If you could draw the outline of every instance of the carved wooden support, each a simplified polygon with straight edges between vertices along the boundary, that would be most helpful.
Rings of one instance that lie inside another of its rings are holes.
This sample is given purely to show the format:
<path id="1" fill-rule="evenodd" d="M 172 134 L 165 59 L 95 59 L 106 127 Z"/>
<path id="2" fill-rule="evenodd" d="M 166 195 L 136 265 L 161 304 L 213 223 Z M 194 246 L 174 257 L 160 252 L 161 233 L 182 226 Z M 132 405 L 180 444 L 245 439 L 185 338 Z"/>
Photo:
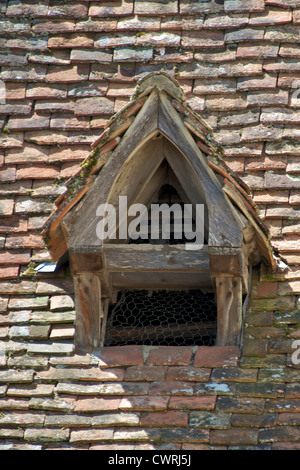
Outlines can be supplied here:
<path id="1" fill-rule="evenodd" d="M 222 276 L 216 278 L 217 303 L 218 315 L 217 342 L 217 346 L 234 345 L 240 345 L 240 339 L 242 320 L 242 277 L 228 277 Z"/>
<path id="2" fill-rule="evenodd" d="M 75 297 L 76 319 L 76 323 L 75 346 L 86 351 L 90 351 L 94 348 L 99 347 L 100 343 L 100 320 L 103 316 L 103 312 L 101 304 L 101 283 L 98 275 L 91 273 L 81 273 L 74 276 Z"/>

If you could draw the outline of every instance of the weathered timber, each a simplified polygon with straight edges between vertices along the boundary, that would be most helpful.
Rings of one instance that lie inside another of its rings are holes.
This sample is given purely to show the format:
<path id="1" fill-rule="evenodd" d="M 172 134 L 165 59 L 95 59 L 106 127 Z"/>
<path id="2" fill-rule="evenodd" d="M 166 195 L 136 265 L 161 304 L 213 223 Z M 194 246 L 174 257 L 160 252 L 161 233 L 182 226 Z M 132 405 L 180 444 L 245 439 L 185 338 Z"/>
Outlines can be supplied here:
<path id="1" fill-rule="evenodd" d="M 182 272 L 209 272 L 209 257 L 207 245 L 199 250 L 186 250 L 184 245 L 171 246 L 167 245 L 150 245 L 146 244 L 142 245 L 112 245 L 106 244 L 103 250 L 106 260 L 106 266 L 108 271 L 159 271 Z"/>

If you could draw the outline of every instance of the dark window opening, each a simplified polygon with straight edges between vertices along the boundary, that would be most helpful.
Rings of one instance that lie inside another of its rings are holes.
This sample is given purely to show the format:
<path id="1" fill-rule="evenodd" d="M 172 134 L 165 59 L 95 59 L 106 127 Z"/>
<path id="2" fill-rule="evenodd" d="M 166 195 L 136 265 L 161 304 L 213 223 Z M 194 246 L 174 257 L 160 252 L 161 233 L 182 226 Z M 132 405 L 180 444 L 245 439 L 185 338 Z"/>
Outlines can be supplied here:
<path id="1" fill-rule="evenodd" d="M 136 345 L 177 346 L 187 346 L 194 345 L 211 346 L 215 344 L 217 328 L 217 308 L 214 298 L 214 294 L 206 294 L 199 290 L 181 291 L 157 291 L 137 290 L 135 291 L 123 291 L 119 292 L 116 304 L 110 307 L 106 332 L 105 346 Z"/>
<path id="2" fill-rule="evenodd" d="M 162 245 L 164 244 L 173 245 L 190 243 L 194 243 L 196 238 L 188 240 L 185 236 L 183 228 L 184 226 L 184 203 L 178 193 L 176 189 L 171 185 L 165 183 L 160 189 L 156 198 L 152 202 L 152 204 L 160 204 L 158 205 L 166 204 L 170 208 L 175 204 L 179 205 L 181 209 L 182 219 L 182 227 L 181 236 L 175 235 L 174 228 L 174 213 L 170 210 L 170 234 L 169 238 L 162 237 L 162 223 L 163 225 L 162 217 L 160 217 L 160 231 L 159 238 L 155 239 L 151 238 L 151 212 L 149 209 L 148 216 L 148 237 L 146 238 L 129 239 L 129 244 L 157 244 Z M 192 229 L 195 233 L 195 222 L 196 221 L 192 220 Z M 205 240 L 205 244 L 207 244 L 207 240 Z"/>

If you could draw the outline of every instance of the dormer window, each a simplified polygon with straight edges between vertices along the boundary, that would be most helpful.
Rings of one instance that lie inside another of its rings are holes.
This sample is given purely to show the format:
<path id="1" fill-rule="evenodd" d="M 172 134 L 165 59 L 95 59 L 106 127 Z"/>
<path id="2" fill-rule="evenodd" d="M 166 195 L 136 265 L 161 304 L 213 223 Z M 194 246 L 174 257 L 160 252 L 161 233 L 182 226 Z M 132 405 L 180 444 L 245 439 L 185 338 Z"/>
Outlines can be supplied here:
<path id="1" fill-rule="evenodd" d="M 239 345 L 242 321 L 242 303 L 248 291 L 249 268 L 263 261 L 272 265 L 274 262 L 265 227 L 258 216 L 247 186 L 231 172 L 222 159 L 222 150 L 213 139 L 210 127 L 190 109 L 177 82 L 165 75 L 153 73 L 140 82 L 130 103 L 109 121 L 106 129 L 94 144 L 92 154 L 85 162 L 79 175 L 68 183 L 67 193 L 58 201 L 57 211 L 51 216 L 44 231 L 50 252 L 56 261 L 68 251 L 75 288 L 76 316 L 76 347 L 85 350 L 116 344 L 198 344 Z M 177 207 L 170 222 L 170 229 L 166 236 L 163 225 L 159 224 L 156 232 L 151 231 L 154 216 L 151 207 L 164 204 Z M 105 206 L 111 207 L 116 226 L 114 236 L 99 237 L 97 226 Z M 132 212 L 125 213 L 119 203 L 126 197 L 126 207 L 143 207 L 143 237 L 132 236 L 130 225 L 136 215 Z M 179 230 L 185 206 L 190 208 L 190 231 Z M 202 226 L 201 245 L 189 235 L 197 234 L 198 212 L 201 206 Z"/>

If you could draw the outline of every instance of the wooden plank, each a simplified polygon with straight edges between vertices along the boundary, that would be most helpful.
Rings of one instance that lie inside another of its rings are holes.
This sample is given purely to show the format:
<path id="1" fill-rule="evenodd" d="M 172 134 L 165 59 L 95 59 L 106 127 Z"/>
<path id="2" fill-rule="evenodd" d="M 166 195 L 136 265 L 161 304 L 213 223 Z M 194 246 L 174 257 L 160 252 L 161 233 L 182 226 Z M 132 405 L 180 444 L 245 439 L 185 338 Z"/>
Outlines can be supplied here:
<path id="1" fill-rule="evenodd" d="M 92 251 L 97 252 L 102 245 L 102 241 L 97 237 L 96 230 L 97 221 L 96 212 L 98 205 L 106 203 L 111 189 L 125 162 L 130 157 L 133 152 L 137 152 L 144 144 L 146 140 L 157 134 L 158 99 L 157 92 L 154 91 L 149 97 L 133 123 L 130 127 L 113 153 L 99 174 L 93 186 L 84 199 L 80 212 L 78 212 L 75 219 L 74 228 L 70 237 L 70 246 L 75 251 Z"/>
<path id="2" fill-rule="evenodd" d="M 90 351 L 94 348 L 99 346 L 100 338 L 100 327 L 101 305 L 101 284 L 98 276 L 92 273 L 82 273 L 74 276 L 75 300 L 76 315 L 75 346 L 79 349 Z"/>
<path id="3" fill-rule="evenodd" d="M 242 322 L 242 281 L 240 277 L 227 277 L 224 276 L 216 278 L 217 301 L 218 317 L 217 340 L 217 346 L 234 345 L 239 345 L 240 343 L 241 328 Z"/>
<path id="4" fill-rule="evenodd" d="M 186 250 L 184 245 L 179 245 L 173 246 L 165 245 L 162 249 L 160 245 L 143 244 L 119 245 L 112 245 L 106 244 L 103 249 L 106 260 L 106 268 L 110 271 L 122 272 L 129 271 L 157 271 L 180 272 L 188 271 L 189 272 L 209 272 L 209 257 L 207 245 L 200 250 Z"/>
<path id="5" fill-rule="evenodd" d="M 187 192 L 186 185 L 183 177 L 189 169 L 187 163 L 192 167 L 198 180 L 198 184 L 202 191 L 202 197 L 206 202 L 209 215 L 209 244 L 217 246 L 227 246 L 240 247 L 242 242 L 242 235 L 235 218 L 225 198 L 216 176 L 208 166 L 205 158 L 198 147 L 164 92 L 161 92 L 159 96 L 160 100 L 159 115 L 159 128 L 170 141 L 179 149 L 182 154 L 181 158 L 182 162 L 178 159 L 168 160 L 181 184 Z M 185 159 L 185 172 L 182 171 L 182 163 Z M 181 162 L 181 171 L 179 165 Z M 175 168 L 175 162 L 177 167 Z"/>
<path id="6" fill-rule="evenodd" d="M 177 290 L 200 289 L 206 292 L 213 292 L 213 285 L 209 273 L 185 273 L 163 272 L 154 271 L 150 272 L 145 271 L 143 272 L 136 272 L 129 271 L 125 272 L 111 272 L 112 284 L 116 290 L 127 289 L 133 289 L 172 290 Z"/>
<path id="7" fill-rule="evenodd" d="M 262 255 L 267 262 L 271 267 L 275 269 L 276 263 L 272 252 L 272 248 L 265 234 L 260 227 L 258 222 L 248 210 L 243 201 L 239 196 L 228 187 L 223 188 L 224 191 L 232 201 L 234 201 L 245 216 L 251 223 L 255 229 L 257 238 L 257 242 L 260 249 Z"/>
<path id="8" fill-rule="evenodd" d="M 109 299 L 102 299 L 102 312 L 100 328 L 100 347 L 102 347 L 104 346 L 106 331 L 108 315 L 109 307 Z"/>

